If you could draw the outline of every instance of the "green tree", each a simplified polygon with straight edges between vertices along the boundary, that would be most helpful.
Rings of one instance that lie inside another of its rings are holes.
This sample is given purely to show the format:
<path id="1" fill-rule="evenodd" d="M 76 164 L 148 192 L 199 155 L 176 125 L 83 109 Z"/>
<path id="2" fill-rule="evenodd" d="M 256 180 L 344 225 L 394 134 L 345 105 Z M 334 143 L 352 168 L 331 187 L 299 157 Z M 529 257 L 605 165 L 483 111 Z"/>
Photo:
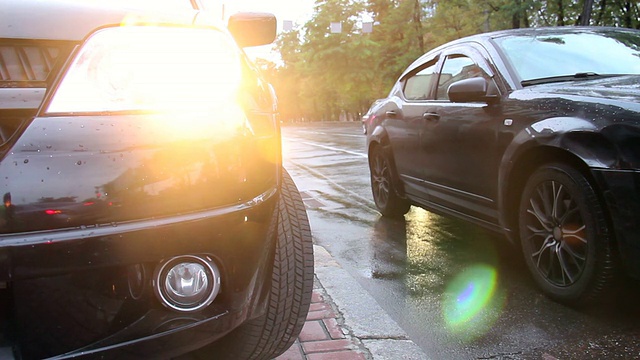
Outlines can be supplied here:
<path id="1" fill-rule="evenodd" d="M 299 28 L 280 34 L 276 44 L 282 61 L 277 64 L 260 64 L 276 88 L 279 98 L 280 112 L 284 120 L 319 120 L 358 119 L 374 100 L 385 96 L 405 68 L 426 51 L 451 40 L 478 33 L 513 28 L 577 25 L 581 23 L 585 6 L 590 6 L 591 16 L 587 18 L 590 25 L 640 28 L 640 5 L 637 0 L 401 0 L 316 0 L 313 17 Z M 363 19 L 374 19 L 373 33 L 361 33 Z M 332 22 L 342 22 L 341 33 L 331 33 L 329 29 Z"/>
<path id="2" fill-rule="evenodd" d="M 361 52 L 363 46 L 366 46 L 366 40 L 362 38 L 359 23 L 360 17 L 364 9 L 363 3 L 358 0 L 317 0 L 314 14 L 311 20 L 305 24 L 304 29 L 305 36 L 301 45 L 302 55 L 306 68 L 308 80 L 302 90 L 303 102 L 306 108 L 311 109 L 311 113 L 314 118 L 324 120 L 336 120 L 346 115 L 351 117 L 356 116 L 360 111 L 357 102 L 354 98 L 353 91 L 363 90 L 359 85 L 370 69 L 366 63 L 367 59 Z M 338 33 L 330 33 L 330 24 L 340 22 L 343 29 Z"/>
<path id="3" fill-rule="evenodd" d="M 292 31 L 281 33 L 276 41 L 276 46 L 279 52 L 282 63 L 269 73 L 268 79 L 275 88 L 278 98 L 278 110 L 280 114 L 280 118 L 285 121 L 298 121 L 305 118 L 305 110 L 301 105 L 301 100 L 300 96 L 302 84 L 304 80 L 304 62 L 301 55 L 300 42 L 300 30 Z"/>
<path id="4" fill-rule="evenodd" d="M 373 33 L 369 34 L 371 41 L 371 52 L 374 62 L 371 69 L 375 71 L 376 79 L 370 80 L 375 93 L 372 99 L 383 97 L 389 90 L 393 83 L 406 67 L 410 63 L 425 52 L 425 48 L 428 41 L 425 37 L 423 22 L 425 11 L 424 4 L 416 0 L 377 0 L 369 2 L 367 9 L 372 15 L 375 22 Z"/>

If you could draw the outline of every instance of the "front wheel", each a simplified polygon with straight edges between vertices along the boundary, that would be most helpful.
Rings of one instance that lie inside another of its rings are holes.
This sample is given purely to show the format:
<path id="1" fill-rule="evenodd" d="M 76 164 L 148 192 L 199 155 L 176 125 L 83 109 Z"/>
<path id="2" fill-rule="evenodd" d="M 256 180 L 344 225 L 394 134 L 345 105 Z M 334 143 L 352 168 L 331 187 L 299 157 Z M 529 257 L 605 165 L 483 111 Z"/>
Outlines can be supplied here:
<path id="1" fill-rule="evenodd" d="M 409 211 L 410 205 L 408 201 L 399 197 L 396 190 L 393 177 L 395 173 L 389 156 L 382 146 L 376 146 L 371 151 L 369 162 L 370 170 L 372 192 L 375 204 L 378 209 L 384 216 L 391 217 L 401 217 Z"/>
<path id="2" fill-rule="evenodd" d="M 295 183 L 284 168 L 278 211 L 277 239 L 270 291 L 265 314 L 244 324 L 219 341 L 196 352 L 196 356 L 203 359 L 242 359 L 265 360 L 274 358 L 286 351 L 295 341 L 302 329 L 310 306 L 314 275 L 314 262 L 312 238 L 310 227 L 304 204 Z"/>
<path id="3" fill-rule="evenodd" d="M 576 305 L 597 300 L 611 283 L 614 271 L 614 260 L 611 233 L 602 207 L 595 191 L 586 178 L 579 171 L 565 164 L 548 164 L 537 169 L 529 179 L 522 194 L 519 216 L 519 232 L 526 263 L 536 282 L 548 296 L 560 302 Z"/>

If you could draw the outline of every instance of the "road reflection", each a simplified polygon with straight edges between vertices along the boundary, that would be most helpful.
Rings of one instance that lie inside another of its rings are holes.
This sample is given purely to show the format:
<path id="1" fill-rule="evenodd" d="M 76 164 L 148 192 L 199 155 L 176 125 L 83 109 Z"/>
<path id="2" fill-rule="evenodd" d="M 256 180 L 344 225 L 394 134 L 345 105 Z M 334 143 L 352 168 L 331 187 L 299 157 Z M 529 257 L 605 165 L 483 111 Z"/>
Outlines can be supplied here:
<path id="1" fill-rule="evenodd" d="M 500 281 L 500 256 L 495 239 L 472 226 L 413 207 L 403 220 L 391 219 L 380 217 L 374 225 L 373 246 L 372 277 L 376 279 L 400 280 L 406 291 L 406 295 L 415 299 L 434 297 L 439 299 L 443 324 L 449 332 L 463 340 L 470 341 L 487 332 L 499 317 L 506 301 L 506 292 Z"/>
<path id="2" fill-rule="evenodd" d="M 606 359 L 611 358 L 640 359 L 640 309 L 637 305 L 640 294 L 638 281 L 621 281 L 619 288 L 609 290 L 609 301 L 592 307 L 575 309 L 552 301 L 545 297 L 534 283 L 525 265 L 519 248 L 510 246 L 505 239 L 463 222 L 436 215 L 414 207 L 401 221 L 382 218 L 372 203 L 368 164 L 365 158 L 354 155 L 364 148 L 358 124 L 349 125 L 329 123 L 283 128 L 284 138 L 292 148 L 286 161 L 299 187 L 313 199 L 314 205 L 308 208 L 315 241 L 326 249 L 359 283 L 432 359 Z M 329 151 L 328 146 L 346 151 Z"/>

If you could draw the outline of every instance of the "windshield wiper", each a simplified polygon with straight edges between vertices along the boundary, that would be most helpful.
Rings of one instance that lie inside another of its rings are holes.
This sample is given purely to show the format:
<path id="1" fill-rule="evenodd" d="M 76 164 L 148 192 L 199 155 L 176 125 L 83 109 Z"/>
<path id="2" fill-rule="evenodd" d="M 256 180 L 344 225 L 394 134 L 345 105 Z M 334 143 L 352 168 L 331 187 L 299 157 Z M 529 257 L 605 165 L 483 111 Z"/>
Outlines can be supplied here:
<path id="1" fill-rule="evenodd" d="M 534 85 L 558 82 L 572 81 L 599 78 L 611 77 L 620 75 L 616 74 L 612 74 L 602 75 L 592 72 L 582 72 L 571 75 L 567 75 L 548 77 L 535 79 L 525 80 L 520 83 L 524 87 Z"/>

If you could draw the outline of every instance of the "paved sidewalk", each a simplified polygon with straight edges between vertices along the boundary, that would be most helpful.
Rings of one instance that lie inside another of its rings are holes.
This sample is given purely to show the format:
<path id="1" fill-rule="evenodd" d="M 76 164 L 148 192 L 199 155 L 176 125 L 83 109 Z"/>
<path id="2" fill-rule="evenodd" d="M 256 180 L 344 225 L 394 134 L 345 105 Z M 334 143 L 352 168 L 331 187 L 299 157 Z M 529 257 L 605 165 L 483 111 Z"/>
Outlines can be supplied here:
<path id="1" fill-rule="evenodd" d="M 276 360 L 330 360 L 371 359 L 371 357 L 360 341 L 341 326 L 342 320 L 338 316 L 330 299 L 316 276 L 310 309 L 306 322 L 298 339 L 283 355 L 279 356 Z"/>
<path id="2" fill-rule="evenodd" d="M 311 307 L 301 334 L 292 347 L 275 360 L 392 360 L 399 359 L 426 360 L 427 356 L 382 309 L 377 303 L 331 256 L 323 247 L 314 245 L 315 277 Z"/>

